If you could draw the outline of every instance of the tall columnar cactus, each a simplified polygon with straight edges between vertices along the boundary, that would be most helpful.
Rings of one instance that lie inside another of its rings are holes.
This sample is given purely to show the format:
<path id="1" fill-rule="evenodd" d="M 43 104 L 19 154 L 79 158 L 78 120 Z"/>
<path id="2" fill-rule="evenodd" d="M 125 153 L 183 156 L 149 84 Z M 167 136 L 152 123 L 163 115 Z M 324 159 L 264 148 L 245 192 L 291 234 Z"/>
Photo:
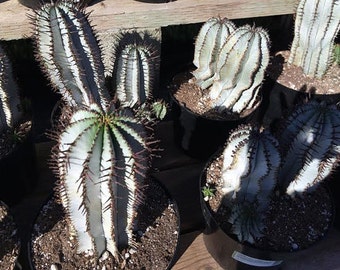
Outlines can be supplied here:
<path id="1" fill-rule="evenodd" d="M 289 59 L 287 63 L 302 67 L 305 74 L 311 77 L 322 78 L 332 62 L 332 59 L 334 40 L 340 28 L 340 0 L 300 0 L 296 13 L 294 36 Z"/>
<path id="2" fill-rule="evenodd" d="M 154 77 L 159 66 L 160 56 L 155 44 L 150 36 L 146 34 L 142 37 L 138 32 L 133 32 L 131 33 L 123 33 L 118 38 L 118 43 L 114 54 L 116 58 L 114 62 L 113 75 L 113 89 L 114 89 L 118 99 L 123 105 L 129 107 L 138 106 L 146 102 L 152 98 L 155 85 Z"/>
<path id="3" fill-rule="evenodd" d="M 318 186 L 332 171 L 340 160 L 340 109 L 335 105 L 328 105 L 324 102 L 311 101 L 300 106 L 290 115 L 286 121 L 286 125 L 280 134 L 279 138 L 280 146 L 284 149 L 283 156 L 284 161 L 279 173 L 279 182 L 282 187 L 283 191 L 292 196 L 301 195 L 305 193 L 314 191 Z"/>
<path id="4" fill-rule="evenodd" d="M 264 78 L 265 71 L 269 62 L 269 51 L 270 41 L 267 32 L 261 28 L 257 28 L 246 25 L 236 29 L 228 38 L 221 49 L 218 56 L 216 68 L 216 72 L 213 85 L 209 90 L 209 95 L 214 101 L 214 107 L 218 107 L 222 110 L 226 109 L 234 113 L 240 114 L 245 111 L 252 109 L 258 98 L 258 93 Z"/>
<path id="5" fill-rule="evenodd" d="M 253 243 L 256 238 L 261 236 L 264 228 L 263 220 L 265 211 L 269 203 L 274 188 L 277 182 L 277 174 L 281 160 L 278 148 L 278 142 L 268 131 L 260 131 L 259 128 L 249 125 L 245 125 L 239 127 L 231 133 L 223 152 L 222 183 L 222 191 L 230 204 L 232 213 L 229 220 L 232 224 L 232 230 L 238 237 L 240 241 L 246 241 Z"/>
<path id="6" fill-rule="evenodd" d="M 151 150 L 149 138 L 146 133 L 146 127 L 140 120 L 133 115 L 130 109 L 116 109 L 112 107 L 105 113 L 96 103 L 87 108 L 80 109 L 70 115 L 70 121 L 56 137 L 58 142 L 54 157 L 57 165 L 56 171 L 60 180 L 58 190 L 64 207 L 71 222 L 72 233 L 76 236 L 78 247 L 78 252 L 88 252 L 99 256 L 106 250 L 113 254 L 117 260 L 120 260 L 120 253 L 121 249 L 134 244 L 132 233 L 134 229 L 136 216 L 136 210 L 143 198 L 141 189 L 149 167 L 149 161 Z"/>
<path id="7" fill-rule="evenodd" d="M 20 109 L 20 98 L 17 84 L 13 77 L 12 70 L 12 66 L 9 59 L 4 50 L 0 45 L 0 133 L 2 133 L 9 129 L 13 128 L 19 122 L 22 117 L 22 112 Z"/>
<path id="8" fill-rule="evenodd" d="M 43 4 L 36 12 L 35 21 L 36 30 L 35 31 L 36 53 L 37 57 L 55 89 L 61 93 L 63 98 L 68 105 L 73 106 L 87 106 L 94 102 L 105 108 L 110 101 L 109 93 L 105 87 L 104 68 L 101 58 L 101 52 L 96 38 L 88 19 L 88 15 L 85 15 L 83 10 L 78 8 L 78 6 L 70 1 L 62 0 L 58 0 L 54 2 Z"/>
<path id="9" fill-rule="evenodd" d="M 219 51 L 224 44 L 226 40 L 229 36 L 236 28 L 233 22 L 225 18 L 224 19 L 218 18 L 213 17 L 203 24 L 198 35 L 196 39 L 195 45 L 194 56 L 193 64 L 198 68 L 192 72 L 192 73 L 196 79 L 196 84 L 200 86 L 203 90 L 211 86 L 213 81 L 213 77 L 216 71 L 216 63 L 218 56 Z"/>

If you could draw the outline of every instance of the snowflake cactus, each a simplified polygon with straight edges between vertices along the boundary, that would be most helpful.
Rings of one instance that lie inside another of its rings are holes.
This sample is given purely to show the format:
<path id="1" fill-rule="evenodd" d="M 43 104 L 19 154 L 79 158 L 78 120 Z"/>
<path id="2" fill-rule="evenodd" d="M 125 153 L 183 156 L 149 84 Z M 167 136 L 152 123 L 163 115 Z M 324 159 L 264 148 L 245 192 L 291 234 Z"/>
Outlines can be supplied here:
<path id="1" fill-rule="evenodd" d="M 87 108 L 80 109 L 70 115 L 70 120 L 61 130 L 56 138 L 58 142 L 54 157 L 59 180 L 58 190 L 64 208 L 69 218 L 72 231 L 77 240 L 79 253 L 83 252 L 92 253 L 99 257 L 106 250 L 115 256 L 119 261 L 121 248 L 134 245 L 133 232 L 135 224 L 136 210 L 143 198 L 142 192 L 143 180 L 146 176 L 149 165 L 149 159 L 151 155 L 150 139 L 146 133 L 146 125 L 133 115 L 130 109 L 115 109 L 113 105 L 106 113 L 95 103 Z"/>
<path id="2" fill-rule="evenodd" d="M 210 98 L 213 100 L 214 106 L 222 110 L 227 110 L 233 113 L 241 114 L 246 111 L 252 109 L 258 100 L 258 93 L 264 78 L 265 71 L 269 62 L 269 51 L 270 41 L 267 32 L 261 28 L 257 28 L 246 25 L 236 29 L 229 37 L 224 44 L 219 53 L 216 66 L 216 72 L 214 78 L 214 82 L 209 91 Z"/>
<path id="3" fill-rule="evenodd" d="M 300 0 L 296 13 L 294 37 L 290 52 L 288 63 L 301 67 L 306 75 L 318 78 L 322 78 L 326 72 L 330 64 L 332 63 L 334 40 L 340 28 L 340 0 Z"/>
<path id="4" fill-rule="evenodd" d="M 336 105 L 328 105 L 323 102 L 311 101 L 300 106 L 290 115 L 286 121 L 285 127 L 280 134 L 279 140 L 281 147 L 285 150 L 283 153 L 283 164 L 279 174 L 279 181 L 283 191 L 292 196 L 298 195 L 302 195 L 306 192 L 312 192 L 333 170 L 339 161 L 340 155 L 340 111 Z"/>
<path id="5" fill-rule="evenodd" d="M 223 19 L 213 17 L 203 24 L 198 35 L 196 39 L 195 45 L 194 56 L 193 64 L 198 68 L 192 72 L 192 73 L 196 79 L 196 83 L 203 89 L 205 89 L 211 86 L 213 81 L 213 77 L 216 71 L 216 62 L 218 57 L 218 53 L 221 48 L 224 44 L 226 40 L 229 36 L 237 27 L 229 20 L 225 18 Z"/>
<path id="6" fill-rule="evenodd" d="M 20 98 L 17 84 L 13 77 L 12 71 L 12 67 L 10 61 L 3 48 L 0 45 L 0 108 L 0 133 L 2 133 L 9 129 L 13 128 L 19 122 L 22 117 L 22 113 L 20 110 Z"/>
<path id="7" fill-rule="evenodd" d="M 88 20 L 88 15 L 85 15 L 83 10 L 73 3 L 65 0 L 58 1 L 44 4 L 36 11 L 35 22 L 35 29 L 36 55 L 49 79 L 56 90 L 61 94 L 67 105 L 72 106 L 88 106 L 94 102 L 101 105 L 104 109 L 108 105 L 110 98 L 108 91 L 104 86 L 105 81 L 104 74 L 104 66 L 101 59 L 101 52 L 96 37 Z"/>
<path id="8" fill-rule="evenodd" d="M 250 125 L 242 125 L 231 133 L 223 152 L 222 181 L 222 191 L 226 199 L 225 201 L 230 203 L 232 213 L 229 220 L 232 224 L 232 230 L 238 237 L 240 241 L 246 241 L 253 243 L 256 238 L 261 236 L 264 228 L 263 220 L 265 211 L 269 203 L 274 188 L 277 182 L 277 174 L 281 160 L 278 148 L 278 141 L 267 131 L 262 131 L 258 128 Z"/>

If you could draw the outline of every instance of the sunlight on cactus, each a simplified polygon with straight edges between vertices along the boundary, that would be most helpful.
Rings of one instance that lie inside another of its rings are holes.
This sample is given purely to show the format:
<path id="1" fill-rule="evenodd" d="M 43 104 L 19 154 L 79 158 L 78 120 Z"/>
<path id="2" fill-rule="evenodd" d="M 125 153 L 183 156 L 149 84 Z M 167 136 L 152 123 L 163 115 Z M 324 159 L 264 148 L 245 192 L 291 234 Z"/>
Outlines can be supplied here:
<path id="1" fill-rule="evenodd" d="M 113 75 L 113 87 L 118 99 L 124 107 L 125 106 L 132 107 L 140 105 L 148 101 L 152 98 L 155 85 L 154 81 L 156 74 L 155 74 L 159 67 L 160 56 L 155 44 L 155 43 L 149 35 L 145 34 L 143 38 L 138 32 L 134 32 L 130 33 L 125 33 L 118 36 L 118 44 L 114 54 L 116 58 L 114 62 Z"/>
<path id="2" fill-rule="evenodd" d="M 209 94 L 215 106 L 221 110 L 226 109 L 239 114 L 246 110 L 252 109 L 258 98 L 258 94 L 263 81 L 266 69 L 269 63 L 269 51 L 270 41 L 267 32 L 261 28 L 257 28 L 246 25 L 235 30 L 226 41 L 219 53 L 213 85 L 210 89 Z"/>
<path id="3" fill-rule="evenodd" d="M 151 150 L 144 124 L 139 121 L 128 108 L 119 110 L 112 107 L 106 114 L 95 103 L 88 108 L 79 110 L 70 115 L 70 121 L 55 138 L 59 141 L 53 158 L 57 165 L 56 171 L 59 179 L 58 189 L 64 207 L 71 222 L 71 227 L 78 241 L 78 252 L 95 252 L 98 257 L 106 250 L 110 251 L 119 261 L 121 249 L 135 244 L 132 235 L 135 223 L 136 210 L 143 198 L 141 190 L 149 165 Z"/>
<path id="4" fill-rule="evenodd" d="M 100 49 L 86 13 L 73 3 L 62 0 L 54 3 L 45 3 L 36 13 L 36 56 L 57 91 L 61 94 L 64 101 L 63 117 L 59 119 L 59 128 L 52 134 L 57 143 L 53 153 L 54 169 L 59 179 L 56 189 L 68 218 L 69 225 L 71 232 L 77 243 L 77 251 L 95 255 L 99 258 L 105 251 L 109 251 L 118 262 L 125 261 L 120 252 L 127 247 L 135 248 L 136 211 L 143 199 L 143 187 L 150 168 L 150 161 L 155 150 L 153 136 L 153 115 L 163 116 L 164 112 L 159 104 L 134 106 L 135 100 L 125 100 L 132 108 L 123 106 L 111 95 L 106 87 Z M 150 63 L 155 55 L 144 47 L 135 47 L 135 43 L 126 47 L 126 51 L 117 52 L 123 65 L 119 75 L 122 80 L 132 84 L 121 90 L 128 92 L 122 94 L 130 99 L 130 91 L 135 92 L 144 97 L 136 102 L 143 102 L 148 98 L 153 71 Z M 130 57 L 135 59 L 124 66 L 125 60 L 131 61 Z M 140 79 L 144 80 L 142 86 Z M 154 111 L 149 111 L 154 106 Z"/>
<path id="5" fill-rule="evenodd" d="M 340 109 L 335 105 L 328 105 L 323 102 L 311 101 L 298 107 L 286 120 L 285 127 L 280 134 L 279 141 L 283 151 L 284 161 L 279 173 L 280 178 L 279 182 L 285 192 L 292 196 L 298 195 L 303 196 L 303 192 L 313 192 L 318 186 L 334 169 L 338 164 L 340 156 Z"/>
<path id="6" fill-rule="evenodd" d="M 16 82 L 13 77 L 12 70 L 12 66 L 9 59 L 4 50 L 0 45 L 0 108 L 0 133 L 3 133 L 9 129 L 12 129 L 19 122 L 22 117 L 22 113 L 20 110 L 20 98 L 19 93 L 18 86 Z"/>
<path id="7" fill-rule="evenodd" d="M 74 106 L 88 106 L 94 102 L 101 106 L 102 108 L 106 108 L 110 100 L 109 94 L 104 85 L 104 66 L 101 60 L 101 52 L 95 34 L 88 20 L 88 15 L 84 13 L 84 10 L 78 8 L 74 3 L 66 1 L 57 1 L 42 5 L 35 13 L 35 34 L 36 52 L 37 58 L 41 65 L 43 70 L 47 75 L 53 86 L 62 96 L 67 105 Z"/>
<path id="8" fill-rule="evenodd" d="M 250 125 L 242 125 L 231 133 L 223 152 L 222 184 L 223 186 L 222 191 L 224 195 L 230 203 L 232 213 L 229 220 L 233 225 L 232 231 L 238 236 L 240 241 L 254 242 L 255 238 L 260 237 L 264 227 L 263 222 L 263 215 L 269 203 L 274 188 L 277 182 L 277 174 L 281 160 L 278 148 L 278 141 L 267 131 L 262 131 L 258 128 Z"/>
<path id="9" fill-rule="evenodd" d="M 213 82 L 213 77 L 216 71 L 216 62 L 218 58 L 218 54 L 221 48 L 229 36 L 236 28 L 233 22 L 225 18 L 224 19 L 216 18 L 210 18 L 207 22 L 203 24 L 198 35 L 196 39 L 195 45 L 194 56 L 193 64 L 198 68 L 191 73 L 196 77 L 196 82 L 203 90 L 211 86 Z"/>
<path id="10" fill-rule="evenodd" d="M 296 13 L 294 36 L 289 58 L 288 63 L 301 67 L 306 75 L 318 78 L 322 78 L 331 64 L 332 65 L 334 40 L 340 28 L 340 0 L 300 0 Z"/>

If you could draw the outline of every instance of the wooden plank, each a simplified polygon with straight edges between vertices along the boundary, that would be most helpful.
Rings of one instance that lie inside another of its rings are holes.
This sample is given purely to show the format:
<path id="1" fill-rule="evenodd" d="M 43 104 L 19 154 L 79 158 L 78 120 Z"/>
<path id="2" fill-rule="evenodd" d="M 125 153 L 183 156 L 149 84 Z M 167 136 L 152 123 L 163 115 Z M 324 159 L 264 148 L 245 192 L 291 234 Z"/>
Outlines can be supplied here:
<path id="1" fill-rule="evenodd" d="M 157 4 L 144 3 L 132 0 L 106 0 L 102 1 L 96 1 L 86 9 L 91 12 L 90 18 L 96 26 L 96 31 L 101 32 L 111 30 L 135 28 L 156 28 L 173 25 L 185 24 L 203 22 L 214 16 L 228 17 L 230 19 L 245 18 L 286 14 L 290 14 L 294 12 L 297 0 L 178 0 L 173 2 Z M 0 39 L 6 40 L 26 38 L 32 36 L 32 22 L 28 19 L 28 15 L 32 15 L 33 11 L 16 0 L 2 1 L 0 3 Z"/>

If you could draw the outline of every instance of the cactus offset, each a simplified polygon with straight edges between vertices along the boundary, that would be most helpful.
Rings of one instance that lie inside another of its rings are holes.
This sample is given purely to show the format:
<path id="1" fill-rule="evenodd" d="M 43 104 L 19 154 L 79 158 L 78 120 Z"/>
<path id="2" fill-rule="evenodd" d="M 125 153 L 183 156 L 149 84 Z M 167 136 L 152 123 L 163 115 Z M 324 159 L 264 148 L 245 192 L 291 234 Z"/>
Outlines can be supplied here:
<path id="1" fill-rule="evenodd" d="M 213 85 L 209 90 L 209 94 L 214 103 L 214 106 L 222 110 L 227 110 L 233 113 L 242 114 L 242 112 L 252 109 L 258 100 L 258 93 L 264 78 L 265 71 L 269 62 L 269 48 L 270 42 L 268 34 L 264 29 L 251 27 L 248 24 L 235 30 L 229 37 L 220 51 L 218 57 L 215 76 Z"/>
<path id="2" fill-rule="evenodd" d="M 287 118 L 285 126 L 279 137 L 280 144 L 284 150 L 284 161 L 279 173 L 279 181 L 283 191 L 292 196 L 299 195 L 303 196 L 303 193 L 314 191 L 319 184 L 331 173 L 339 161 L 340 155 L 340 111 L 336 105 L 328 105 L 323 102 L 311 101 L 300 106 Z"/>
<path id="3" fill-rule="evenodd" d="M 333 52 L 334 40 L 340 28 L 340 0 L 301 0 L 297 8 L 293 43 L 290 52 L 288 63 L 301 67 L 306 75 L 318 78 L 322 78 L 332 62 L 332 56 Z"/>
<path id="4" fill-rule="evenodd" d="M 109 94 L 107 90 L 104 86 L 104 67 L 101 58 L 101 52 L 94 33 L 88 21 L 88 15 L 84 14 L 83 10 L 78 8 L 74 3 L 63 0 L 42 5 L 36 12 L 35 21 L 36 30 L 35 37 L 37 57 L 55 89 L 61 93 L 63 98 L 68 105 L 73 106 L 87 106 L 94 102 L 105 108 L 108 104 L 110 100 Z"/>
<path id="5" fill-rule="evenodd" d="M 13 78 L 12 67 L 8 57 L 2 47 L 0 45 L 0 108 L 0 133 L 3 133 L 9 129 L 14 128 L 16 124 L 18 124 L 22 117 L 22 113 L 20 110 L 20 99 L 18 87 L 16 82 Z"/>
<path id="6" fill-rule="evenodd" d="M 229 36 L 236 28 L 236 27 L 230 20 L 217 18 L 211 18 L 206 22 L 205 22 L 201 28 L 199 33 L 196 39 L 195 45 L 194 56 L 193 64 L 198 68 L 192 72 L 192 73 L 196 79 L 196 84 L 200 86 L 203 90 L 211 86 L 213 82 L 213 77 L 216 71 L 216 62 L 218 57 L 218 53 L 221 48 Z"/>
<path id="7" fill-rule="evenodd" d="M 233 232 L 237 235 L 240 241 L 246 241 L 253 243 L 255 239 L 261 236 L 264 227 L 263 220 L 264 212 L 268 205 L 274 188 L 277 182 L 277 173 L 281 162 L 277 140 L 267 131 L 261 131 L 257 128 L 250 125 L 245 125 L 239 127 L 231 133 L 223 152 L 222 183 L 222 191 L 230 205 L 232 213 L 229 220 L 233 224 L 232 228 Z"/>
<path id="8" fill-rule="evenodd" d="M 70 120 L 57 137 L 58 143 L 54 156 L 57 166 L 57 171 L 60 181 L 58 188 L 63 204 L 71 222 L 71 227 L 78 243 L 78 252 L 89 252 L 99 256 L 106 250 L 110 251 L 119 261 L 121 249 L 133 244 L 132 234 L 136 209 L 142 199 L 141 187 L 149 165 L 150 149 L 150 142 L 147 137 L 144 124 L 127 108 L 118 110 L 113 107 L 106 112 L 103 111 L 94 103 L 88 108 L 78 110 L 70 116 Z"/>
<path id="9" fill-rule="evenodd" d="M 154 81 L 156 70 L 158 69 L 160 57 L 157 49 L 155 43 L 149 35 L 145 33 L 143 38 L 138 32 L 120 34 L 118 38 L 119 41 L 115 53 L 116 58 L 114 62 L 113 76 L 114 80 L 113 87 L 116 93 L 118 100 L 125 106 L 131 107 L 138 106 L 146 102 L 152 98 L 155 85 L 155 81 Z"/>

